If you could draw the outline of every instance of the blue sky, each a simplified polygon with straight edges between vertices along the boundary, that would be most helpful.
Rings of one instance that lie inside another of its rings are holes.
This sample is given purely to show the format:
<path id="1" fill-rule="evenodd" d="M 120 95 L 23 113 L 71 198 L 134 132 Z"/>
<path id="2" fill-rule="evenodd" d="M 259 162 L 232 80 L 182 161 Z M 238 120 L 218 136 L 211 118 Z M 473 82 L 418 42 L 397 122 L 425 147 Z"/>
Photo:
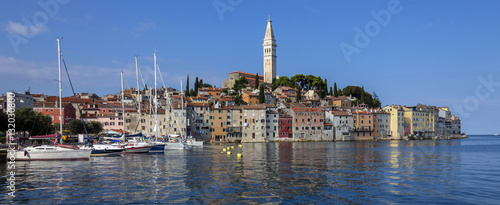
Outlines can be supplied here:
<path id="1" fill-rule="evenodd" d="M 134 55 L 139 55 L 139 65 L 147 84 L 153 84 L 153 52 L 157 51 L 158 63 L 167 86 L 180 88 L 180 83 L 189 73 L 192 84 L 196 76 L 203 78 L 204 82 L 220 86 L 228 73 L 236 70 L 263 74 L 262 46 L 268 15 L 272 14 L 273 26 L 277 42 L 277 75 L 288 76 L 300 73 L 318 75 L 328 79 L 330 86 L 335 82 L 342 88 L 348 85 L 363 85 L 368 92 L 377 92 L 383 104 L 415 105 L 419 103 L 450 107 L 453 112 L 461 117 L 463 130 L 469 134 L 500 133 L 500 72 L 500 12 L 500 1 L 356 1 L 260 1 L 238 0 L 178 1 L 93 1 L 43 0 L 38 1 L 6 1 L 0 11 L 0 92 L 14 91 L 22 92 L 31 87 L 31 92 L 57 95 L 57 36 L 63 37 L 62 50 L 77 92 L 93 92 L 99 95 L 120 92 L 120 70 L 125 72 L 126 87 L 135 85 Z M 356 28 L 367 34 L 366 26 L 371 34 L 361 47 L 347 59 L 339 46 L 343 43 L 356 46 Z M 371 11 L 378 13 L 389 12 L 391 17 L 384 25 L 379 24 Z M 57 2 L 57 11 L 52 3 L 47 12 L 38 2 Z M 66 85 L 62 95 L 71 95 L 70 88 Z"/>

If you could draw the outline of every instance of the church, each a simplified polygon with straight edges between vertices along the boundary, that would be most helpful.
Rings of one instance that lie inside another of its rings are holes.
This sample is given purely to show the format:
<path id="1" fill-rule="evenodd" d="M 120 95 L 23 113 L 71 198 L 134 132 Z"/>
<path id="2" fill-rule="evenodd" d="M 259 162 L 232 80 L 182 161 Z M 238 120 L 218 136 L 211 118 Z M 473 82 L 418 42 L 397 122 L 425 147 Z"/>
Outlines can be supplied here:
<path id="1" fill-rule="evenodd" d="M 272 26 L 271 16 L 269 16 L 269 20 L 267 22 L 267 26 L 265 35 L 264 40 L 262 45 L 263 47 L 263 70 L 264 75 L 258 75 L 259 85 L 266 84 L 272 84 L 272 80 L 277 77 L 276 72 L 276 48 L 277 46 Z M 248 81 L 248 85 L 251 86 L 255 83 L 255 73 L 253 74 L 245 72 L 238 71 L 230 72 L 227 79 L 222 83 L 222 88 L 232 88 L 236 80 L 241 77 L 245 77 Z"/>

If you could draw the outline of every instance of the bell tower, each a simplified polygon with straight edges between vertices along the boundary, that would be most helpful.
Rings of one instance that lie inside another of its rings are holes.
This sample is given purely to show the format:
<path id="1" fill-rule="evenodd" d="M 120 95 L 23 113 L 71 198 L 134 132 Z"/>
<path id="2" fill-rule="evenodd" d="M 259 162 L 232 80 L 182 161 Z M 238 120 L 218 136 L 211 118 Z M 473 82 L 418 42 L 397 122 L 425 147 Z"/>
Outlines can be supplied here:
<path id="1" fill-rule="evenodd" d="M 276 48 L 277 46 L 272 26 L 271 15 L 269 15 L 269 19 L 267 25 L 265 36 L 262 46 L 263 46 L 263 53 L 264 75 L 264 82 L 267 83 L 271 84 L 273 79 L 276 78 Z"/>

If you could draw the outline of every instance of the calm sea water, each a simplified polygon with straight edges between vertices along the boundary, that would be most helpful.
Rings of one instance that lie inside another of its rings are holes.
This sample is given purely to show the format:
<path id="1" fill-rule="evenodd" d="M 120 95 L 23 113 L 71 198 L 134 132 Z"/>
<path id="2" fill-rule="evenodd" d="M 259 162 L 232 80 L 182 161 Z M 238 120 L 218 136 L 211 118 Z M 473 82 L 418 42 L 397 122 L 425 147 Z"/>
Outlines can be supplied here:
<path id="1" fill-rule="evenodd" d="M 5 160 L 0 161 L 1 181 L 4 185 L 1 192 L 4 203 L 38 204 L 75 203 L 81 204 L 126 203 L 158 204 L 169 203 L 200 204 L 227 204 L 300 203 L 325 204 L 329 203 L 366 204 L 500 204 L 500 136 L 470 136 L 470 139 L 460 140 L 366 142 L 278 143 L 243 144 L 243 148 L 234 147 L 231 156 L 221 152 L 222 148 L 228 146 L 208 145 L 201 149 L 174 151 L 157 154 L 126 154 L 116 157 L 93 157 L 88 161 L 30 162 L 16 162 L 16 198 L 7 196 L 7 169 Z M 243 153 L 243 158 L 237 158 L 236 153 Z"/>

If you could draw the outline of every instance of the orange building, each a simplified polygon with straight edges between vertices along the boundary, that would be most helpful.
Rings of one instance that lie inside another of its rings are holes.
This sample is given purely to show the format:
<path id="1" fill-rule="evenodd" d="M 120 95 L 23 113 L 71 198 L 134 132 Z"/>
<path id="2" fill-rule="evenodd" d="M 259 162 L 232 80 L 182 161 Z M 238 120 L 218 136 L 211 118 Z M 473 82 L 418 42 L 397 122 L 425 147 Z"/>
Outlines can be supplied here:
<path id="1" fill-rule="evenodd" d="M 373 133 L 374 119 L 373 114 L 366 112 L 361 111 L 357 111 L 352 113 L 353 117 L 354 131 L 354 140 L 371 140 L 374 138 Z"/>
<path id="2" fill-rule="evenodd" d="M 227 141 L 226 137 L 227 135 L 227 112 L 226 108 L 217 108 L 211 107 L 209 112 L 210 130 L 211 141 Z"/>
<path id="3" fill-rule="evenodd" d="M 249 105 L 254 105 L 259 103 L 259 95 L 257 93 L 253 93 L 249 91 L 243 91 L 242 97 L 243 101 L 247 103 Z"/>

